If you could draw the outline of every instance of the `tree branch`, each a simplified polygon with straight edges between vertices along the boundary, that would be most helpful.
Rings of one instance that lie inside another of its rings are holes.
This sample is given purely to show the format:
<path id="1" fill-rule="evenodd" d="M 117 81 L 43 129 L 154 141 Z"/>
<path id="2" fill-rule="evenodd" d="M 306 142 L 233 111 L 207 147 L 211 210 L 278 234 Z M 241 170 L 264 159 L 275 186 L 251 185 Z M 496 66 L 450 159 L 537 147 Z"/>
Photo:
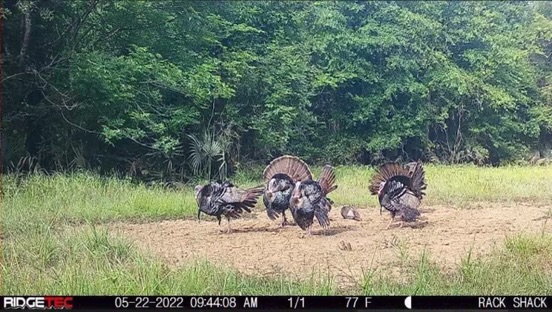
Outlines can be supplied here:
<path id="1" fill-rule="evenodd" d="M 22 72 L 18 73 L 8 76 L 4 78 L 2 78 L 2 82 L 4 82 L 10 79 L 12 79 L 22 75 L 28 74 L 28 72 Z"/>
<path id="2" fill-rule="evenodd" d="M 24 22 L 23 22 L 25 29 L 20 52 L 19 57 L 19 61 L 20 67 L 22 67 L 23 68 L 28 47 L 30 39 L 31 29 L 32 24 L 31 11 L 30 2 L 28 7 L 24 8 Z"/>

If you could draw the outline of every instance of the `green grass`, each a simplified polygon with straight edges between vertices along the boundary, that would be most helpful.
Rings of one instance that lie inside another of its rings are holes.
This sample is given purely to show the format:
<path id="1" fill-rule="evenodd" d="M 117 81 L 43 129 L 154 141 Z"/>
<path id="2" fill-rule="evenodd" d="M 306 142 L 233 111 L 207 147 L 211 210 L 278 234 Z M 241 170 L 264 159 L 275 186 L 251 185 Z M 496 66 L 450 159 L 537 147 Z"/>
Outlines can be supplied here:
<path id="1" fill-rule="evenodd" d="M 424 295 L 446 294 L 457 295 L 476 295 L 487 294 L 518 295 L 522 294 L 533 295 L 552 295 L 552 235 L 530 236 L 521 234 L 506 239 L 503 248 L 494 250 L 490 256 L 483 258 L 475 259 L 468 253 L 462 261 L 457 269 L 451 272 L 446 272 L 439 268 L 431 259 L 430 255 L 422 253 L 418 259 L 403 262 L 400 268 L 400 274 L 406 277 L 401 283 L 390 278 L 380 271 L 370 272 L 366 274 L 362 288 L 364 293 L 376 295 L 407 295 L 411 294 Z"/>
<path id="2" fill-rule="evenodd" d="M 280 277 L 269 280 L 263 280 L 259 278 L 244 278 L 232 270 L 215 267 L 206 262 L 196 262 L 177 270 L 172 270 L 159 261 L 135 250 L 125 241 L 109 235 L 105 229 L 88 226 L 84 229 L 57 231 L 35 231 L 23 239 L 6 241 L 3 246 L 2 294 L 27 294 L 48 293 L 81 295 L 90 294 L 129 294 L 140 295 L 171 294 L 248 294 L 252 293 L 267 294 L 284 294 L 288 293 L 329 295 L 333 291 L 331 283 L 320 280 L 299 283 Z"/>
<path id="3" fill-rule="evenodd" d="M 194 217 L 197 210 L 191 185 L 178 192 L 132 184 L 127 180 L 100 177 L 86 173 L 46 176 L 38 174 L 22 178 L 6 174 L 2 178 L 2 272 L 1 294 L 298 294 L 340 294 L 344 293 L 391 294 L 552 294 L 552 239 L 549 232 L 537 237 L 518 236 L 508 239 L 503 247 L 484 259 L 473 259 L 468 255 L 457 270 L 450 272 L 441 270 L 431 261 L 431 255 L 409 255 L 407 251 L 399 251 L 397 257 L 404 260 L 400 268 L 400 278 L 391 276 L 385 267 L 367 273 L 362 284 L 349 289 L 339 289 L 331 277 L 313 275 L 312 279 L 299 281 L 287 276 L 276 276 L 264 279 L 240 275 L 230 268 L 216 267 L 206 262 L 190 263 L 186 267 L 175 269 L 169 268 L 158 259 L 135 249 L 121 238 L 109 235 L 101 224 L 115 220 L 127 220 L 140 221 Z M 426 175 L 429 183 L 426 205 L 448 204 L 462 208 L 476 202 L 510 202 L 528 201 L 539 203 L 552 203 L 552 167 L 517 167 L 479 168 L 471 166 L 428 166 Z M 376 209 L 376 200 L 366 191 L 372 170 L 364 167 L 337 167 L 337 176 L 339 187 L 330 197 L 339 204 L 351 204 Z M 237 185 L 245 187 L 258 185 L 261 168 L 242 172 L 233 179 Z M 316 178 L 321 168 L 312 168 Z"/>
<path id="4" fill-rule="evenodd" d="M 552 202 L 552 166 L 525 167 L 519 166 L 487 167 L 483 168 L 472 165 L 441 166 L 428 164 L 424 166 L 428 185 L 427 196 L 423 201 L 428 205 L 451 205 L 459 207 L 469 207 L 479 202 L 536 202 L 547 203 Z M 377 207 L 377 197 L 369 195 L 368 188 L 370 179 L 374 173 L 374 169 L 366 166 L 339 166 L 335 168 L 338 188 L 329 196 L 338 203 L 344 203 L 361 207 Z M 264 168 L 258 168 L 240 172 L 234 181 L 239 184 L 253 185 L 252 179 L 257 178 L 257 184 L 261 182 L 260 177 Z M 320 166 L 312 169 L 315 180 L 318 179 L 321 170 Z"/>
<path id="5" fill-rule="evenodd" d="M 552 180 L 552 166 L 540 167 L 507 167 L 485 168 L 473 166 L 444 166 L 426 165 L 426 179 L 428 184 L 427 195 L 423 202 L 428 205 L 450 205 L 463 207 L 478 202 L 552 202 Z M 371 177 L 374 172 L 370 167 L 336 167 L 336 175 L 338 188 L 330 197 L 337 202 L 357 205 L 363 207 L 370 206 L 377 207 L 377 197 L 369 195 L 367 188 Z M 320 168 L 314 168 L 314 174 L 317 179 Z"/>

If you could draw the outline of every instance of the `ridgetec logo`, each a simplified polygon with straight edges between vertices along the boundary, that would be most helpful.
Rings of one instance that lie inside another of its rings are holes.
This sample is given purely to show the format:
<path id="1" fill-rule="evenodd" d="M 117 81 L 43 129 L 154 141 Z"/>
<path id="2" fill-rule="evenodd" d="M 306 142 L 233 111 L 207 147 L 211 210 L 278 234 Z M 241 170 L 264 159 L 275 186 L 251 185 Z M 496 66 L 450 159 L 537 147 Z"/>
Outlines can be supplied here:
<path id="1" fill-rule="evenodd" d="M 3 297 L 3 308 L 6 309 L 73 309 L 73 297 L 55 296 L 33 297 L 27 297 L 20 296 L 16 297 Z"/>

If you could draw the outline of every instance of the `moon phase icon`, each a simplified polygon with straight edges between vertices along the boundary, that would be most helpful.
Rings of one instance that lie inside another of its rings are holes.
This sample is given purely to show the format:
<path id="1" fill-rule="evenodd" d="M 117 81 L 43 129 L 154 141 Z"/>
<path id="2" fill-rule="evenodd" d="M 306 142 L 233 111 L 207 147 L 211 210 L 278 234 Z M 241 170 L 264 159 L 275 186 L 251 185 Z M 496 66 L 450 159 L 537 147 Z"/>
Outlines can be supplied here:
<path id="1" fill-rule="evenodd" d="M 411 296 L 409 296 L 405 298 L 404 303 L 406 308 L 411 309 L 412 309 L 412 300 Z"/>

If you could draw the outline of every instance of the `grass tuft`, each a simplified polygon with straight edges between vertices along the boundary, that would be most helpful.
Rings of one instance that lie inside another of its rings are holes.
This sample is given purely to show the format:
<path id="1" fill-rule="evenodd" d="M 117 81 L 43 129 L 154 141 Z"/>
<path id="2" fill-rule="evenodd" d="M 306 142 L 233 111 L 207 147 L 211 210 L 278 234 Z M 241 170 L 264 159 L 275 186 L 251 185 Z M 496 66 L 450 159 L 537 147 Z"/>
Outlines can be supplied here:
<path id="1" fill-rule="evenodd" d="M 519 235 L 506 239 L 503 248 L 494 250 L 491 256 L 483 258 L 473 258 L 471 252 L 465 257 L 457 268 L 451 271 L 446 271 L 442 269 L 431 260 L 431 256 L 424 252 L 416 259 L 411 261 L 409 265 L 402 265 L 400 273 L 403 278 L 399 281 L 379 272 L 371 272 L 364 277 L 363 293 L 367 295 L 433 295 L 437 294 L 462 295 L 500 294 L 505 295 L 552 295 L 552 236 L 535 236 Z"/>

